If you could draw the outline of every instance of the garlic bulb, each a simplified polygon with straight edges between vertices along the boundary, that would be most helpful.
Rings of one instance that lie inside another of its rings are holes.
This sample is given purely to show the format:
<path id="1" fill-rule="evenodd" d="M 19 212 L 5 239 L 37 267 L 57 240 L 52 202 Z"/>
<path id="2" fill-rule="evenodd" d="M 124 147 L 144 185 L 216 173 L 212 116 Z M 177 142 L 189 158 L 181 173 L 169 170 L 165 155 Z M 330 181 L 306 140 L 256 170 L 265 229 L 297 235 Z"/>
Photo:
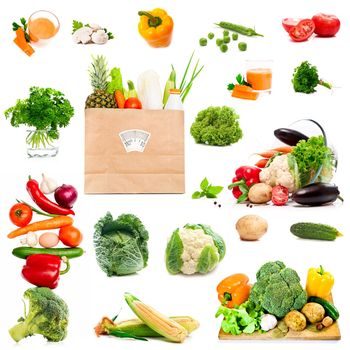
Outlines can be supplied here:
<path id="1" fill-rule="evenodd" d="M 40 185 L 40 190 L 45 194 L 49 194 L 54 192 L 58 187 L 58 186 L 57 182 L 53 179 L 45 176 L 45 174 L 42 174 L 42 181 Z"/>

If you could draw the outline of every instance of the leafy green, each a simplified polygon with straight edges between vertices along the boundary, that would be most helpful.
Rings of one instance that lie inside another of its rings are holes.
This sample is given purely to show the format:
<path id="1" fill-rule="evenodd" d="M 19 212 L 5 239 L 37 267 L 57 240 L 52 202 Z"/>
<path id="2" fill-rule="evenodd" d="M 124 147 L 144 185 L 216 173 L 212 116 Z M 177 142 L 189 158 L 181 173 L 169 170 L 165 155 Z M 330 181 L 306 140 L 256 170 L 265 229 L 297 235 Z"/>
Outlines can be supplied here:
<path id="1" fill-rule="evenodd" d="M 234 308 L 228 308 L 224 306 L 220 306 L 215 316 L 216 317 L 223 315 L 224 317 L 221 324 L 222 330 L 226 333 L 234 335 L 239 335 L 243 333 L 247 334 L 251 334 L 256 331 L 260 330 L 261 317 L 264 313 L 261 307 L 248 300 L 248 301 Z"/>
<path id="2" fill-rule="evenodd" d="M 300 283 L 300 279 L 296 271 L 290 268 L 287 268 L 283 262 L 279 261 L 265 263 L 256 274 L 257 281 L 253 286 L 250 293 L 249 300 L 255 304 L 260 306 L 269 313 L 277 317 L 282 318 L 291 310 L 298 310 L 302 308 L 307 301 L 307 295 Z"/>
<path id="3" fill-rule="evenodd" d="M 26 20 L 23 16 L 21 19 L 20 17 L 20 24 L 19 24 L 15 22 L 12 23 L 12 27 L 13 31 L 16 31 L 21 28 L 23 29 L 26 41 L 26 42 L 30 42 L 30 36 L 28 32 L 28 25 Z"/>
<path id="4" fill-rule="evenodd" d="M 68 318 L 69 314 L 67 304 L 49 288 L 37 287 L 26 290 L 23 298 L 29 300 L 29 309 L 28 314 L 19 319 L 19 323 L 10 329 L 9 332 L 12 338 L 17 342 L 25 338 L 36 334 L 40 334 L 46 338 L 49 342 L 58 342 L 63 340 L 67 334 Z"/>
<path id="5" fill-rule="evenodd" d="M 124 91 L 122 79 L 121 69 L 116 67 L 112 69 L 111 68 L 110 74 L 111 80 L 108 84 L 107 91 L 108 93 L 112 94 L 117 90 L 124 92 L 122 91 Z"/>
<path id="6" fill-rule="evenodd" d="M 203 197 L 210 198 L 217 198 L 217 195 L 220 194 L 223 189 L 223 187 L 221 186 L 214 186 L 210 184 L 207 178 L 204 178 L 201 183 L 200 186 L 201 191 L 197 191 L 192 194 L 192 199 L 198 199 Z"/>
<path id="7" fill-rule="evenodd" d="M 148 256 L 148 249 L 147 242 L 149 237 L 148 232 L 140 220 L 134 214 L 122 214 L 115 221 L 109 212 L 102 218 L 101 218 L 95 226 L 94 243 L 97 261 L 100 267 L 108 276 L 133 274 L 147 266 Z"/>
<path id="8" fill-rule="evenodd" d="M 301 140 L 293 149 L 292 154 L 294 157 L 298 167 L 299 178 L 301 187 L 308 185 L 316 177 L 321 177 L 317 180 L 327 181 L 331 180 L 333 173 L 333 167 L 334 159 L 333 154 L 330 148 L 326 146 L 324 136 L 313 136 L 307 140 Z M 322 166 L 322 171 L 320 175 L 318 174 L 321 168 Z"/>
<path id="9" fill-rule="evenodd" d="M 183 264 L 182 256 L 183 250 L 184 248 L 183 243 L 179 234 L 179 229 L 176 229 L 173 233 L 168 242 L 166 249 L 166 266 L 168 271 L 172 274 L 176 274 L 180 272 Z"/>
<path id="10" fill-rule="evenodd" d="M 77 21 L 78 20 L 73 20 L 72 27 L 72 34 L 79 29 L 84 28 L 82 27 L 87 26 L 89 25 L 84 25 L 83 22 Z"/>
<path id="11" fill-rule="evenodd" d="M 226 106 L 221 107 L 210 107 L 199 112 L 190 130 L 191 134 L 197 143 L 210 145 L 225 146 L 235 143 L 242 138 L 243 134 L 239 124 L 239 116 L 234 109 Z"/>
<path id="12" fill-rule="evenodd" d="M 321 85 L 329 89 L 332 88 L 331 84 L 319 79 L 318 71 L 316 66 L 312 66 L 308 61 L 304 61 L 297 67 L 294 70 L 292 81 L 295 92 L 299 92 L 308 94 L 316 92 L 317 85 Z"/>

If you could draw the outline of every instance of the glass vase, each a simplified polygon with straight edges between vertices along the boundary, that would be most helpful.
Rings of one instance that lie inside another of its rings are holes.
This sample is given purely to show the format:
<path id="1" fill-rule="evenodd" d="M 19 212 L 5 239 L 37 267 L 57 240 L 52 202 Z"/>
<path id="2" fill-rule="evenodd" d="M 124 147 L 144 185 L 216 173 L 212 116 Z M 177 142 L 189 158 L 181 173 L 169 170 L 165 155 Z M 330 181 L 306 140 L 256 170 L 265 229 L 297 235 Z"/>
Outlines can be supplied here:
<path id="1" fill-rule="evenodd" d="M 27 155 L 31 158 L 54 157 L 57 155 L 59 149 L 58 146 L 58 131 L 54 131 L 50 129 L 41 130 L 33 129 L 28 129 L 26 139 L 27 151 Z"/>

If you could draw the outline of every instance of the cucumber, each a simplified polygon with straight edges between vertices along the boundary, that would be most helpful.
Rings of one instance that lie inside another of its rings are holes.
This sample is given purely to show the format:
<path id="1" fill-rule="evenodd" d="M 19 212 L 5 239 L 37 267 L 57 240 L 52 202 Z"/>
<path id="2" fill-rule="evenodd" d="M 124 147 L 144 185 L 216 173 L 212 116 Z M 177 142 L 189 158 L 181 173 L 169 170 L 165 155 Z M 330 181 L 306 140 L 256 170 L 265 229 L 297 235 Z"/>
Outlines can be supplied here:
<path id="1" fill-rule="evenodd" d="M 300 222 L 302 223 L 297 223 L 292 225 L 290 229 L 291 233 L 300 238 L 307 239 L 312 239 L 332 241 L 336 239 L 337 237 L 342 235 L 337 229 L 328 225 L 312 223 Z"/>
<path id="2" fill-rule="evenodd" d="M 308 298 L 308 302 L 314 302 L 319 304 L 322 305 L 325 310 L 327 316 L 331 317 L 333 320 L 337 320 L 339 317 L 339 312 L 335 306 L 327 300 L 317 297 L 312 296 Z"/>
<path id="3" fill-rule="evenodd" d="M 12 254 L 17 257 L 22 259 L 26 259 L 28 256 L 36 254 L 48 254 L 57 256 L 62 257 L 64 256 L 70 259 L 78 257 L 80 257 L 84 252 L 82 248 L 42 248 L 22 247 L 18 247 L 13 249 Z"/>

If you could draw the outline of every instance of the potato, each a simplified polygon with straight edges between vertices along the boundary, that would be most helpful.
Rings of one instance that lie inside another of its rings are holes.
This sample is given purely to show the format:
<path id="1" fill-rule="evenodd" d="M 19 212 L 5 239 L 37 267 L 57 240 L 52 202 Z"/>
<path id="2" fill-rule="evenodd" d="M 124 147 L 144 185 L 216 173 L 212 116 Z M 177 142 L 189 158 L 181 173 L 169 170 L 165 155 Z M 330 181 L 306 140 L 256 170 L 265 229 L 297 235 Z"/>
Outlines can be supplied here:
<path id="1" fill-rule="evenodd" d="M 250 241 L 254 241 L 259 239 L 266 233 L 268 228 L 268 224 L 266 220 L 259 216 L 255 215 L 247 215 L 242 217 L 237 221 L 236 225 L 236 229 L 238 232 L 241 239 L 242 240 Z"/>
<path id="2" fill-rule="evenodd" d="M 290 311 L 285 317 L 284 320 L 289 329 L 295 331 L 302 331 L 306 328 L 307 324 L 307 321 L 305 316 L 300 312 L 296 310 L 292 310 L 294 311 Z"/>
<path id="3" fill-rule="evenodd" d="M 270 185 L 263 183 L 257 183 L 250 187 L 248 194 L 248 198 L 251 203 L 256 204 L 264 204 L 270 201 L 272 197 L 272 188 Z"/>
<path id="4" fill-rule="evenodd" d="M 301 311 L 305 316 L 310 323 L 314 324 L 322 321 L 325 316 L 325 310 L 322 305 L 321 305 L 317 303 L 311 302 L 305 304 Z"/>

